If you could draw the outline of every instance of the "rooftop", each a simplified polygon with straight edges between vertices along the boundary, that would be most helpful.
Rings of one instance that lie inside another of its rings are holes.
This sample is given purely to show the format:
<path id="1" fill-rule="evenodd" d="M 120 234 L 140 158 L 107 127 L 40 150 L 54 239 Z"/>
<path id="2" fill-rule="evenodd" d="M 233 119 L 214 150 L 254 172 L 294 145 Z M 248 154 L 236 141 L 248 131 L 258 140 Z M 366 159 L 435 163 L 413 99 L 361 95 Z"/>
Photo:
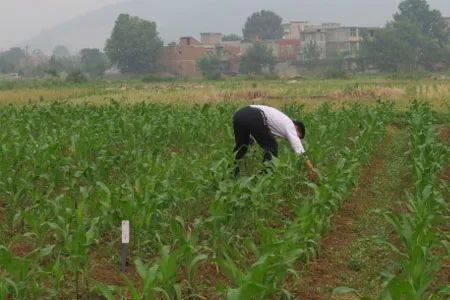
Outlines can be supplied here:
<path id="1" fill-rule="evenodd" d="M 306 21 L 290 21 L 287 23 L 284 24 L 307 24 L 310 22 Z"/>

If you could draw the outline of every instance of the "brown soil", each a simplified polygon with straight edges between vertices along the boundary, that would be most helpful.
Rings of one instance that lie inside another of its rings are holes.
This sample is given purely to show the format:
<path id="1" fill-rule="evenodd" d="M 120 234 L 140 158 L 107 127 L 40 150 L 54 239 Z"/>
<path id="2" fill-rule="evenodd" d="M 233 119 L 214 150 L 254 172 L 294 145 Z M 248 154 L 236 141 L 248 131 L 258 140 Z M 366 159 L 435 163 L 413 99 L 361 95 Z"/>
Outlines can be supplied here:
<path id="1" fill-rule="evenodd" d="M 329 98 L 336 99 L 349 98 L 347 97 L 354 98 L 359 98 L 357 99 L 364 98 L 364 99 L 371 98 L 384 98 L 395 99 L 403 97 L 406 93 L 404 89 L 400 88 L 391 88 L 387 87 L 377 88 L 367 88 L 361 87 L 363 88 L 358 88 L 347 90 L 338 90 L 331 92 L 328 96 Z"/>
<path id="2" fill-rule="evenodd" d="M 439 128 L 438 129 L 438 135 L 441 141 L 449 146 L 450 146 L 450 126 L 443 126 Z M 450 183 L 450 162 L 447 162 L 447 163 L 442 170 L 441 173 L 440 177 L 441 179 Z"/>
<path id="3" fill-rule="evenodd" d="M 450 164 L 447 164 L 443 169 L 441 172 L 440 178 L 443 180 L 448 182 L 449 184 L 450 182 Z"/>
<path id="4" fill-rule="evenodd" d="M 223 93 L 219 96 L 225 100 L 252 100 L 257 102 L 262 100 L 265 99 L 278 99 L 279 97 L 274 95 L 270 95 L 267 91 L 257 90 L 249 90 L 245 91 L 239 91 Z"/>
<path id="5" fill-rule="evenodd" d="M 450 259 L 445 259 L 443 262 L 443 268 L 437 273 L 435 281 L 438 288 L 446 285 L 450 283 Z"/>
<path id="6" fill-rule="evenodd" d="M 362 233 L 355 230 L 354 225 L 358 219 L 358 216 L 369 207 L 368 198 L 364 196 L 367 192 L 364 188 L 370 184 L 372 175 L 380 166 L 382 162 L 378 157 L 374 157 L 370 162 L 363 170 L 359 185 L 363 188 L 357 188 L 351 199 L 344 203 L 339 214 L 332 218 L 332 225 L 333 231 L 323 239 L 321 246 L 322 251 L 320 257 L 309 264 L 309 273 L 304 279 L 304 290 L 297 295 L 297 299 L 304 299 L 317 300 L 329 298 L 323 296 L 321 291 L 330 290 L 338 286 L 342 285 L 342 279 L 350 277 L 354 271 L 350 269 L 348 263 L 350 257 L 346 250 L 350 244 L 358 238 Z M 340 261 L 335 260 L 336 253 L 343 253 L 346 255 L 340 257 Z M 348 298 L 334 298 L 337 299 L 355 299 L 353 296 L 345 295 Z"/>
<path id="7" fill-rule="evenodd" d="M 91 255 L 92 277 L 97 281 L 105 284 L 112 285 L 117 285 L 122 286 L 126 285 L 125 277 L 128 277 L 133 283 L 139 282 L 139 276 L 134 266 L 128 266 L 126 273 L 121 273 L 119 269 L 119 265 L 108 260 L 106 256 L 104 256 L 100 253 Z"/>
<path id="8" fill-rule="evenodd" d="M 118 266 L 113 266 L 104 264 L 102 265 L 96 264 L 93 268 L 92 273 L 92 277 L 97 281 L 105 284 L 122 286 L 126 285 L 125 277 L 129 277 L 132 282 L 139 282 L 139 276 L 134 268 L 128 268 L 128 271 L 125 273 L 121 273 Z"/>
<path id="9" fill-rule="evenodd" d="M 0 196 L 0 224 L 3 224 L 6 220 L 5 211 L 4 213 L 5 208 L 4 208 L 5 206 L 4 201 Z"/>
<path id="10" fill-rule="evenodd" d="M 198 281 L 200 283 L 206 283 L 211 286 L 215 286 L 214 287 L 218 284 L 224 284 L 228 282 L 229 282 L 228 278 L 224 275 L 216 265 L 209 262 L 205 261 L 198 266 L 196 274 L 197 275 L 194 281 Z"/>
<path id="11" fill-rule="evenodd" d="M 134 265 L 129 265 L 126 273 L 124 274 L 119 271 L 119 267 L 117 263 L 113 263 L 106 253 L 102 253 L 102 251 L 99 251 L 91 255 L 91 275 L 93 279 L 101 283 L 109 285 L 126 286 L 127 284 L 125 278 L 126 277 L 139 288 L 141 279 Z M 216 265 L 206 261 L 204 261 L 197 266 L 194 273 L 193 284 L 193 288 L 202 287 L 197 290 L 207 295 L 207 299 L 221 299 L 217 294 L 216 286 L 221 285 L 226 286 L 231 285 L 229 281 Z M 177 280 L 178 282 L 182 282 L 188 277 L 184 269 L 180 269 Z"/>
<path id="12" fill-rule="evenodd" d="M 445 143 L 449 145 L 450 145 L 450 127 L 448 126 L 443 126 L 439 128 L 438 129 L 438 135 L 441 140 Z"/>
<path id="13" fill-rule="evenodd" d="M 200 263 L 196 270 L 193 280 L 193 285 L 195 292 L 199 294 L 204 297 L 204 299 L 218 300 L 223 298 L 218 294 L 216 286 L 230 286 L 231 284 L 230 280 L 228 279 L 226 275 L 222 273 L 218 266 L 208 261 L 203 261 L 205 262 Z"/>
<path id="14" fill-rule="evenodd" d="M 438 273 L 436 279 L 437 286 L 448 284 L 450 281 L 450 259 L 445 259 L 443 262 L 443 267 Z M 439 137 L 443 143 L 445 143 L 450 146 L 450 126 L 443 126 L 438 129 L 438 133 Z M 450 184 L 450 162 L 447 163 L 442 170 L 440 175 L 440 179 Z M 448 232 L 450 229 L 449 223 L 445 226 L 441 230 Z M 449 197 L 448 193 L 444 192 L 444 197 Z"/>
<path id="15" fill-rule="evenodd" d="M 22 257 L 22 258 L 26 256 L 34 250 L 34 247 L 31 242 L 24 240 L 20 240 L 22 241 L 18 241 L 12 242 L 12 243 L 9 247 L 10 250 L 13 255 L 18 257 Z"/>
<path id="16" fill-rule="evenodd" d="M 373 200 L 370 196 L 370 186 L 376 173 L 380 171 L 383 167 L 383 158 L 381 153 L 377 152 L 366 166 L 362 170 L 358 186 L 353 192 L 352 196 L 348 200 L 344 202 L 339 213 L 332 218 L 332 231 L 322 240 L 320 256 L 314 261 L 310 262 L 307 267 L 308 272 L 302 279 L 302 283 L 298 291 L 294 293 L 297 299 L 306 299 L 311 300 L 330 299 L 330 292 L 336 287 L 345 285 L 346 279 L 361 276 L 350 265 L 351 254 L 349 250 L 350 245 L 362 237 L 367 237 L 370 233 L 358 230 L 355 226 L 363 213 L 374 206 Z M 387 130 L 387 139 L 381 144 L 385 145 L 391 142 L 391 137 L 396 128 L 391 126 Z M 360 299 L 355 296 L 350 294 L 334 296 L 331 299 Z"/>

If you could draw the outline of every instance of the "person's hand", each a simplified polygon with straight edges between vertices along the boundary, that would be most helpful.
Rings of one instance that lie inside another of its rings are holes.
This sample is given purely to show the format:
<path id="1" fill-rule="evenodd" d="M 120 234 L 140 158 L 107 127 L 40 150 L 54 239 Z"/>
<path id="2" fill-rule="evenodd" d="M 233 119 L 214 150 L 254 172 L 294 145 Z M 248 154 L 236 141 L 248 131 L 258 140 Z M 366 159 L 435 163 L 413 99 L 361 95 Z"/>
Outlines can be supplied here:
<path id="1" fill-rule="evenodd" d="M 314 167 L 311 161 L 309 160 L 307 160 L 306 163 L 306 165 L 309 171 L 309 175 L 308 175 L 310 180 L 315 180 L 317 178 L 317 174 L 314 169 Z"/>
<path id="2" fill-rule="evenodd" d="M 309 172 L 308 176 L 311 181 L 314 181 L 317 177 L 317 173 L 313 170 L 309 170 Z"/>

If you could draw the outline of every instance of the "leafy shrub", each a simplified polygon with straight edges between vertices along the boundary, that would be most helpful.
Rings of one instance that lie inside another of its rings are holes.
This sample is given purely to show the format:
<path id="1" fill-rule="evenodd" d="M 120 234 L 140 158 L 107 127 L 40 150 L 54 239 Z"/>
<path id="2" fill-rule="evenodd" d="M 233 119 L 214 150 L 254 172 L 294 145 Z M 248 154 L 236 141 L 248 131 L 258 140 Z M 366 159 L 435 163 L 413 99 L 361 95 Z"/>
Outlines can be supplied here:
<path id="1" fill-rule="evenodd" d="M 415 71 L 413 72 L 398 72 L 392 73 L 386 77 L 390 78 L 388 79 L 397 80 L 421 80 L 430 77 L 430 73 L 425 71 Z"/>
<path id="2" fill-rule="evenodd" d="M 84 73 L 79 70 L 77 70 L 68 74 L 68 75 L 66 78 L 66 82 L 71 83 L 84 83 L 88 81 L 86 75 L 85 77 Z"/>
<path id="3" fill-rule="evenodd" d="M 325 70 L 322 74 L 322 77 L 328 79 L 350 79 L 350 75 L 347 72 L 347 71 L 342 68 L 339 68 L 334 66 L 326 69 Z"/>
<path id="4" fill-rule="evenodd" d="M 202 73 L 205 78 L 210 79 L 219 79 L 221 76 L 221 62 L 219 57 L 215 55 L 213 55 L 206 57 L 202 58 L 197 61 L 197 64 Z"/>
<path id="5" fill-rule="evenodd" d="M 141 78 L 142 82 L 146 83 L 157 82 L 171 82 L 175 81 L 175 78 L 171 77 L 166 77 L 155 75 L 147 75 Z"/>

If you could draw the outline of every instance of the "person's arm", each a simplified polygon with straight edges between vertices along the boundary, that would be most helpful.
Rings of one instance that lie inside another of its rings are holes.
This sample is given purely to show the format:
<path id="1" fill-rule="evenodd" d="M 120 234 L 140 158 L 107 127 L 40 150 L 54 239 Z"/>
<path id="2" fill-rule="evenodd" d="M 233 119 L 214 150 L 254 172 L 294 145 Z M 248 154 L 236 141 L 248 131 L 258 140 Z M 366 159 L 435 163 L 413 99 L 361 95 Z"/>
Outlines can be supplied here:
<path id="1" fill-rule="evenodd" d="M 286 137 L 295 153 L 296 153 L 299 155 L 301 155 L 305 153 L 306 152 L 301 142 L 300 138 L 299 138 L 295 129 L 295 126 L 294 128 L 289 130 L 287 133 Z"/>
<path id="2" fill-rule="evenodd" d="M 303 146 L 299 137 L 298 136 L 296 131 L 288 131 L 287 138 L 289 142 L 295 153 L 302 155 L 306 152 Z M 312 164 L 311 160 L 306 157 L 306 167 L 308 168 L 309 176 L 311 180 L 315 178 L 316 178 L 317 175 L 314 169 L 313 162 Z"/>
<path id="3" fill-rule="evenodd" d="M 286 137 L 295 153 L 302 155 L 306 152 L 299 137 L 295 128 L 295 127 L 289 130 L 288 129 L 287 135 Z M 314 169 L 314 166 L 310 159 L 306 157 L 306 166 L 308 170 L 310 179 L 312 180 L 317 177 L 317 174 Z"/>

